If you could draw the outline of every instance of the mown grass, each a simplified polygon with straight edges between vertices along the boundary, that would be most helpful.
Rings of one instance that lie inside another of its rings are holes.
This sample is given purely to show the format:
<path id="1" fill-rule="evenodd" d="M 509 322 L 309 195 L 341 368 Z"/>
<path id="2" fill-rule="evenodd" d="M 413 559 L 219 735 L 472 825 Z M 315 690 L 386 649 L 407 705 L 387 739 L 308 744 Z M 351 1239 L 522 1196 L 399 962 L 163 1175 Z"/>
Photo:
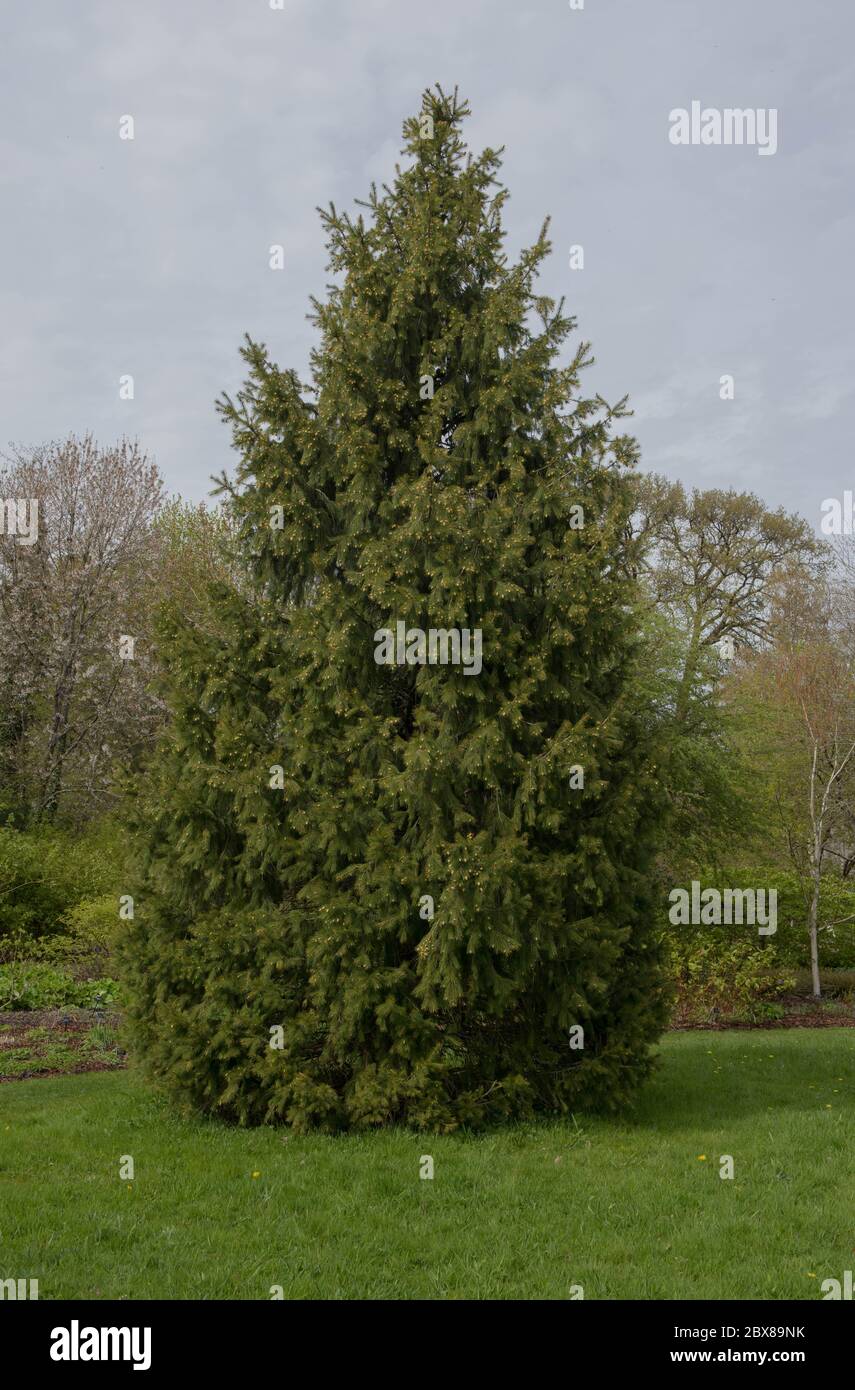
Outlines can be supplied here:
<path id="1" fill-rule="evenodd" d="M 276 1284 L 287 1298 L 566 1299 L 577 1284 L 588 1298 L 819 1299 L 821 1281 L 855 1267 L 855 1148 L 854 1029 L 669 1035 L 662 1044 L 662 1067 L 629 1120 L 574 1119 L 516 1127 L 478 1136 L 423 1137 L 399 1131 L 334 1138 L 289 1136 L 281 1130 L 237 1131 L 214 1122 L 180 1119 L 130 1071 L 65 1077 L 0 1085 L 0 1278 L 39 1278 L 41 1298 L 267 1299 Z M 136 1179 L 130 1183 L 118 1177 L 121 1155 L 133 1155 Z M 736 1162 L 733 1181 L 719 1177 L 719 1157 L 728 1153 Z M 434 1157 L 434 1181 L 419 1180 L 420 1156 Z"/>

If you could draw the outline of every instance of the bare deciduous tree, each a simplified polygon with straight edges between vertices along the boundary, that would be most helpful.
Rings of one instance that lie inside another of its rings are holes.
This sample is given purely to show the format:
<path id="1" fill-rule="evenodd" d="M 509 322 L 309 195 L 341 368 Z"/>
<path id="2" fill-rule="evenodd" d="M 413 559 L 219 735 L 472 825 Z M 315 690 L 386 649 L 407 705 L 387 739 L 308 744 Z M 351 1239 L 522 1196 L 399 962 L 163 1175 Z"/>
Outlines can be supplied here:
<path id="1" fill-rule="evenodd" d="M 693 690 L 704 669 L 704 654 L 728 638 L 738 645 L 754 648 L 769 639 L 771 587 L 778 572 L 786 566 L 813 567 L 823 552 L 804 520 L 781 510 L 771 511 L 754 494 L 717 490 L 686 492 L 683 486 L 657 475 L 640 475 L 637 481 L 637 508 L 635 523 L 643 543 L 644 564 L 641 572 L 652 600 L 667 613 L 685 636 L 685 655 L 675 714 L 679 723 L 685 722 Z"/>
<path id="2" fill-rule="evenodd" d="M 38 504 L 38 529 L 32 544 L 5 528 L 0 536 L 0 691 L 0 756 L 14 788 L 16 804 L 29 816 L 52 819 L 61 814 L 75 818 L 91 813 L 93 803 L 109 799 L 112 768 L 146 742 L 161 714 L 148 688 L 150 656 L 148 602 L 158 559 L 150 528 L 161 502 L 162 484 L 157 468 L 134 442 L 125 440 L 103 449 L 88 435 L 29 449 L 13 449 L 0 466 L 0 499 L 27 499 Z"/>
<path id="3" fill-rule="evenodd" d="M 809 582 L 803 574 L 777 593 L 771 625 L 774 643 L 742 666 L 731 687 L 741 704 L 753 706 L 754 754 L 758 777 L 768 781 L 790 858 L 803 884 L 810 949 L 813 994 L 820 998 L 819 949 L 819 907 L 823 872 L 830 862 L 851 852 L 855 815 L 855 649 L 851 620 L 851 595 L 835 582 Z M 829 929 L 852 917 L 822 924 Z"/>

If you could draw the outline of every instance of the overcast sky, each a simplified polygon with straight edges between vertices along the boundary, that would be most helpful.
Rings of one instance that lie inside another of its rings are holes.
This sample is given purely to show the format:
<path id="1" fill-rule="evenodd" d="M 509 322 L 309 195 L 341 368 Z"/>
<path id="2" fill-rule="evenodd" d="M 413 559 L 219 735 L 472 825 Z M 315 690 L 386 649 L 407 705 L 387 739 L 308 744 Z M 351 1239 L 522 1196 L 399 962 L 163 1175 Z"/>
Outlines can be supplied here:
<path id="1" fill-rule="evenodd" d="M 586 386 L 611 400 L 629 392 L 644 466 L 695 485 L 748 488 L 819 523 L 821 501 L 855 485 L 854 259 L 855 4 L 842 0 L 585 0 L 582 11 L 558 0 L 281 0 L 129 0 L 3 0 L 0 22 L 0 285 L 0 440 L 31 443 L 89 429 L 102 441 L 135 434 L 156 459 L 170 488 L 198 500 L 208 494 L 210 474 L 232 464 L 228 433 L 213 409 L 214 397 L 242 380 L 238 347 L 245 331 L 266 342 L 278 364 L 305 372 L 313 332 L 305 317 L 310 293 L 324 293 L 326 258 L 315 207 L 333 200 L 341 209 L 394 172 L 403 117 L 418 110 L 425 85 L 457 86 L 473 107 L 467 134 L 472 147 L 504 145 L 509 250 L 533 240 L 545 214 L 551 214 L 554 250 L 541 284 L 566 300 L 597 355 Z M 695 101 L 705 107 L 777 110 L 777 152 L 763 157 L 755 146 L 672 145 L 668 114 Z M 269 246 L 285 246 L 285 270 L 269 269 Z M 134 401 L 119 400 L 119 377 L 134 375 Z M 568 249 L 584 247 L 584 270 L 569 268 Z M 723 374 L 734 376 L 735 399 L 719 399 Z M 124 115 L 134 116 L 134 141 L 118 138 Z"/>

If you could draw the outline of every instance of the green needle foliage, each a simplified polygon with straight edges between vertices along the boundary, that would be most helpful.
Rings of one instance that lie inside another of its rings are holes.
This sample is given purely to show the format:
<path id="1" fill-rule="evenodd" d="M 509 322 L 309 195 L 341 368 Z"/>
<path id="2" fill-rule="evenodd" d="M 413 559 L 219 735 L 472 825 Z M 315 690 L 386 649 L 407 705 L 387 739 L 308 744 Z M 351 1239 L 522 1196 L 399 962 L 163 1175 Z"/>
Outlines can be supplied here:
<path id="1" fill-rule="evenodd" d="M 576 322 L 533 287 L 549 245 L 546 232 L 511 265 L 504 253 L 497 151 L 469 156 L 459 130 L 468 108 L 439 89 L 404 126 L 407 166 L 353 218 L 332 208 L 322 214 L 335 281 L 313 313 L 320 335 L 308 388 L 247 339 L 248 384 L 221 403 L 241 459 L 230 494 L 245 582 L 212 591 L 211 621 L 191 623 L 174 613 L 164 624 L 172 725 L 136 807 L 141 866 L 124 947 L 133 1039 L 151 1071 L 192 1106 L 241 1120 L 333 1129 L 399 1123 L 437 1130 L 586 1104 L 615 1107 L 626 1102 L 650 1070 L 649 1048 L 664 1023 L 663 984 L 651 905 L 652 860 L 661 813 L 647 717 L 638 696 L 629 474 L 637 446 L 613 427 L 626 410 L 578 394 L 587 343 L 562 367 L 556 357 Z M 481 631 L 483 666 L 375 661 L 379 632 L 407 628 Z"/>

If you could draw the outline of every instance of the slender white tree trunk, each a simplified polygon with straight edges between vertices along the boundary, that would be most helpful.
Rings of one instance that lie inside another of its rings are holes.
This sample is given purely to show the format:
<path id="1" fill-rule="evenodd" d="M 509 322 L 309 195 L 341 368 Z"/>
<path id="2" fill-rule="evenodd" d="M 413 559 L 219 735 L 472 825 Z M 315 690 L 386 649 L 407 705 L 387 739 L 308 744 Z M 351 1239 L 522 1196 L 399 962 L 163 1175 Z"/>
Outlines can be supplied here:
<path id="1" fill-rule="evenodd" d="M 818 913 L 820 894 L 820 877 L 818 867 L 815 863 L 813 867 L 813 875 L 812 890 L 809 911 L 809 927 L 812 985 L 813 996 L 818 1000 L 821 996 L 818 953 Z"/>

